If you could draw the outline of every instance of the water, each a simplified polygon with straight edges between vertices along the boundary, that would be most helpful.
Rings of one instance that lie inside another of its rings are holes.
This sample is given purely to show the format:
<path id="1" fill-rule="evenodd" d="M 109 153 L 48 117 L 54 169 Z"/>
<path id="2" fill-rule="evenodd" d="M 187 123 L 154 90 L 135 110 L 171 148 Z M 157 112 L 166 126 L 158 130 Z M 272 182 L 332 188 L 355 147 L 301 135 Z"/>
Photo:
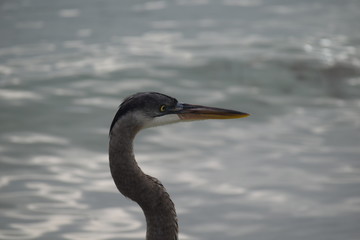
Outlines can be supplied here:
<path id="1" fill-rule="evenodd" d="M 137 91 L 159 91 L 175 97 L 184 102 L 231 108 L 251 113 L 251 118 L 223 121 L 207 121 L 165 126 L 144 131 L 136 139 L 136 157 L 144 171 L 161 179 L 173 198 L 179 215 L 180 239 L 207 240 L 229 239 L 268 240 L 275 239 L 354 240 L 360 237 L 360 130 L 360 2 L 356 0 L 330 1 L 241 0 L 113 1 L 88 1 L 4 0 L 0 5 L 0 239 L 144 239 L 145 228 L 144 217 L 139 207 L 118 193 L 109 174 L 107 155 L 108 129 L 117 107 L 123 98 Z"/>

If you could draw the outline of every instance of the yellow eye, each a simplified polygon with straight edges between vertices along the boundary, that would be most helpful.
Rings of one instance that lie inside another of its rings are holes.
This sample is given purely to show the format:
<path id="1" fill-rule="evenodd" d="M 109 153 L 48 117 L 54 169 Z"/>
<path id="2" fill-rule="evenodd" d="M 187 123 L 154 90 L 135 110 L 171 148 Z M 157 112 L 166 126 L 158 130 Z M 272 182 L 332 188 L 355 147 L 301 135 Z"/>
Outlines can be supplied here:
<path id="1" fill-rule="evenodd" d="M 162 112 L 166 111 L 166 105 L 161 105 L 160 108 L 160 112 Z"/>

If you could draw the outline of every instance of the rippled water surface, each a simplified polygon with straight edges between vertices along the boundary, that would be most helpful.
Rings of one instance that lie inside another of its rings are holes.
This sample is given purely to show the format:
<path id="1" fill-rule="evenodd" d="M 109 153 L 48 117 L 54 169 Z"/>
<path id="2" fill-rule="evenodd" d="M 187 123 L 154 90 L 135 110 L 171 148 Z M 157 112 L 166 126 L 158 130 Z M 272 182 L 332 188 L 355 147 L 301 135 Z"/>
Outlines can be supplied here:
<path id="1" fill-rule="evenodd" d="M 0 239 L 73 239 L 144 239 L 145 225 L 143 214 L 138 206 L 118 193 L 109 174 L 107 153 L 108 129 L 117 107 L 123 98 L 137 91 L 159 91 L 175 97 L 184 102 L 236 109 L 253 114 L 249 118 L 223 121 L 207 121 L 165 126 L 140 132 L 135 143 L 136 157 L 144 171 L 159 178 L 167 188 L 176 204 L 180 227 L 180 239 L 205 240 L 233 239 L 266 240 L 308 239 L 315 240 L 355 240 L 360 238 L 360 4 L 358 0 L 328 1 L 251 0 L 100 1 L 96 0 L 60 1 L 36 0 L 3 0 L 0 4 Z"/>

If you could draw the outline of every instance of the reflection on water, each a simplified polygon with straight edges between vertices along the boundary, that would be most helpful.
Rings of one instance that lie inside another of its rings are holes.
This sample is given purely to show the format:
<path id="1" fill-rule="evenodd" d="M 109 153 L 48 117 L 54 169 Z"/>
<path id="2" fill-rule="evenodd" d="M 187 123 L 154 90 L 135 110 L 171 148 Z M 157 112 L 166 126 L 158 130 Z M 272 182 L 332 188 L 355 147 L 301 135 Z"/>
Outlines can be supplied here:
<path id="1" fill-rule="evenodd" d="M 360 191 L 359 187 L 360 67 L 358 23 L 360 6 L 357 0 L 346 0 L 341 2 L 305 1 L 291 3 L 287 1 L 203 0 L 152 1 L 143 3 L 130 1 L 58 1 L 7 1 L 0 2 L 0 134 L 0 239 L 144 239 L 145 221 L 140 208 L 117 192 L 109 173 L 107 156 L 108 128 L 121 99 L 137 91 L 161 91 L 186 102 L 232 108 L 251 113 L 250 119 L 188 123 L 149 129 L 139 134 L 135 144 L 136 156 L 144 171 L 161 179 L 173 198 L 179 215 L 180 239 L 247 239 L 251 240 L 274 239 L 357 239 L 359 235 Z"/>

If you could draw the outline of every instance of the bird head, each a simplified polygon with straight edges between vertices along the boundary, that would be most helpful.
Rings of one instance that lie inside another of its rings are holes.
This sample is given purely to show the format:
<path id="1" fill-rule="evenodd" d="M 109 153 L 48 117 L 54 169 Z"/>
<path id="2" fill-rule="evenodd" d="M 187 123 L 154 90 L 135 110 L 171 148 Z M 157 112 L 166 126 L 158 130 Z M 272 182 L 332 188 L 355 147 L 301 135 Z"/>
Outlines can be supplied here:
<path id="1" fill-rule="evenodd" d="M 190 121 L 210 119 L 229 119 L 247 117 L 249 114 L 237 111 L 226 109 L 181 103 L 174 98 L 160 93 L 152 92 L 140 92 L 142 93 L 137 93 L 126 98 L 120 106 L 115 116 L 111 125 L 110 132 L 118 120 L 124 117 L 131 117 L 133 121 L 140 125 L 140 128 L 146 128 L 168 124 L 184 121 Z"/>

